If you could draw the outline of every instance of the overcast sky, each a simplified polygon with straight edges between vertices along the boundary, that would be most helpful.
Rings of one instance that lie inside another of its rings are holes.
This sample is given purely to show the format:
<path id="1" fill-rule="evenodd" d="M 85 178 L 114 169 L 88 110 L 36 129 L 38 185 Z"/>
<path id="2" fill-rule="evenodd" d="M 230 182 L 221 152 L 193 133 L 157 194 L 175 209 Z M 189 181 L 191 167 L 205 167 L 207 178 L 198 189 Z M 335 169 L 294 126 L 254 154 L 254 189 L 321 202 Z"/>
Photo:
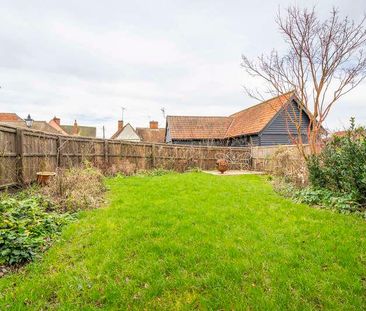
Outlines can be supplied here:
<path id="1" fill-rule="evenodd" d="M 121 106 L 126 107 L 125 120 L 135 126 L 147 126 L 150 119 L 163 123 L 161 107 L 170 115 L 227 115 L 257 103 L 244 94 L 245 75 L 240 65 L 242 54 L 254 57 L 273 48 L 280 48 L 284 46 L 274 20 L 278 7 L 286 7 L 289 3 L 307 7 L 315 4 L 320 15 L 324 16 L 335 6 L 355 20 L 359 20 L 366 9 L 366 0 L 320 1 L 218 1 L 211 0 L 153 1 L 98 1 L 94 0 L 62 1 L 8 1 L 0 0 L 0 86 L 0 112 L 15 112 L 24 118 L 29 112 L 35 120 L 49 120 L 55 115 L 61 118 L 62 123 L 71 124 L 75 118 L 81 124 L 97 126 L 99 135 L 104 124 L 109 136 L 116 130 L 117 120 L 121 118 Z M 358 123 L 366 124 L 366 82 L 342 99 L 329 116 L 327 126 L 335 130 L 346 126 L 350 117 L 355 115 Z"/>

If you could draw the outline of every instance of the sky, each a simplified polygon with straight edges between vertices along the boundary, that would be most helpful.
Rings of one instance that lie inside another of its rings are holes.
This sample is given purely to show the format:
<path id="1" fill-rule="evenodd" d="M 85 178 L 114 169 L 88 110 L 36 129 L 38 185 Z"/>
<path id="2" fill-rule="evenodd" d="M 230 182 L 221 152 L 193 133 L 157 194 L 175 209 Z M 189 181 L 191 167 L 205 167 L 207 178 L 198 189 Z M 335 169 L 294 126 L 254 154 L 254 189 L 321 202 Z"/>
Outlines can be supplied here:
<path id="1" fill-rule="evenodd" d="M 234 1 L 196 0 L 168 1 L 80 0 L 76 1 L 0 0 L 0 112 L 15 112 L 24 119 L 30 113 L 33 119 L 50 121 L 54 116 L 61 117 L 61 124 L 72 124 L 76 118 L 80 125 L 96 125 L 99 137 L 105 125 L 107 138 L 115 132 L 124 107 L 124 121 L 129 122 L 135 127 L 147 127 L 150 120 L 157 120 L 163 128 L 165 123 L 161 110 L 164 106 L 167 115 L 219 115 L 226 116 L 257 103 L 245 94 L 243 86 L 250 82 L 240 65 L 242 53 L 252 58 L 276 48 L 280 50 L 286 48 L 274 20 L 278 10 L 294 4 L 303 7 L 315 7 L 320 16 L 326 17 L 334 5 L 340 12 L 358 21 L 366 10 L 366 0 L 310 1 Z M 340 100 L 330 114 L 325 126 L 331 129 L 342 129 L 348 125 L 350 117 L 355 116 L 358 124 L 366 124 L 366 81 Z"/>

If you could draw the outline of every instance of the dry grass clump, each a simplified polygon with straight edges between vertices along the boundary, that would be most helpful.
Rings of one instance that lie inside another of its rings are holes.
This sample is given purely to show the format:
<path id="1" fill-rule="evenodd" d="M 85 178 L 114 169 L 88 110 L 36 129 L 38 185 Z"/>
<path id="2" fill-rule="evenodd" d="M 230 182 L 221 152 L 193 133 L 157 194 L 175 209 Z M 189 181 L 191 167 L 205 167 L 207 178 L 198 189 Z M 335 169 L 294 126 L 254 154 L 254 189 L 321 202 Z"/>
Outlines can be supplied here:
<path id="1" fill-rule="evenodd" d="M 48 185 L 41 190 L 44 194 L 48 196 L 64 211 L 75 211 L 89 209 L 97 207 L 103 202 L 103 195 L 106 189 L 103 182 L 104 177 L 101 171 L 87 163 L 82 166 L 68 169 L 58 169 L 57 174 L 50 182 Z"/>
<path id="2" fill-rule="evenodd" d="M 135 174 L 137 171 L 137 165 L 127 160 L 119 160 L 119 161 L 113 164 L 107 169 L 106 174 L 109 175 L 113 176 L 117 174 L 122 174 L 126 176 L 130 176 Z"/>
<path id="3" fill-rule="evenodd" d="M 269 173 L 275 176 L 284 178 L 286 182 L 290 182 L 298 186 L 303 186 L 307 185 L 308 181 L 308 171 L 305 159 L 303 159 L 296 149 L 290 150 L 284 147 L 280 147 L 273 155 L 269 160 Z"/>
<path id="4" fill-rule="evenodd" d="M 97 162 L 94 163 L 94 166 L 98 168 L 105 176 L 115 176 L 119 174 L 124 174 L 122 175 L 129 176 L 134 175 L 137 171 L 137 167 L 136 163 L 133 163 L 126 159 L 119 159 L 117 160 L 113 160 L 113 163 Z"/>

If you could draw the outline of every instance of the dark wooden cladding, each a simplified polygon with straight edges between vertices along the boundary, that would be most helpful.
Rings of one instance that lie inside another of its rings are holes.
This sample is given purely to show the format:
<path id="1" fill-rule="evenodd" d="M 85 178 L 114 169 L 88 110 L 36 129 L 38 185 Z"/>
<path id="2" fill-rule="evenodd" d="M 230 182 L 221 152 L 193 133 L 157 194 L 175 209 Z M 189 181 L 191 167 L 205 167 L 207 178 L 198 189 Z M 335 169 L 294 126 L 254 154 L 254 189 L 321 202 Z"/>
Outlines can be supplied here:
<path id="1" fill-rule="evenodd" d="M 80 165 L 86 160 L 102 168 L 114 167 L 118 169 L 124 166 L 131 166 L 135 170 L 147 170 L 155 168 L 161 168 L 182 171 L 195 167 L 207 170 L 214 170 L 218 158 L 227 158 L 231 164 L 231 169 L 251 169 L 253 161 L 253 148 L 247 147 L 196 146 L 149 143 L 133 143 L 114 140 L 93 139 L 93 138 L 54 135 L 28 129 L 18 129 L 0 124 L 0 187 L 4 187 L 31 182 L 35 181 L 37 171 L 54 171 L 59 167 L 66 168 Z M 257 152 L 261 147 L 256 147 Z"/>

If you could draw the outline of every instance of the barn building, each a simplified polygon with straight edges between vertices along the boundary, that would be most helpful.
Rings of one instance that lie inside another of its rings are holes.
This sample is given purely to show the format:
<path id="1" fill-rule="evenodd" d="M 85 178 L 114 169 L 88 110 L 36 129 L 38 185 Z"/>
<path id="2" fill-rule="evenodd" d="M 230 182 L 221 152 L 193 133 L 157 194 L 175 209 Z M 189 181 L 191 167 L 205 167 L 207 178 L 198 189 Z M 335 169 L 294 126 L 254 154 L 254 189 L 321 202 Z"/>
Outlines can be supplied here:
<path id="1" fill-rule="evenodd" d="M 300 104 L 294 93 L 290 92 L 265 101 L 254 106 L 250 107 L 226 117 L 192 116 L 167 116 L 165 143 L 178 144 L 202 145 L 241 146 L 263 146 L 293 144 L 299 139 L 294 120 L 299 124 L 301 123 L 302 142 L 307 143 L 307 133 L 310 123 L 309 112 L 302 109 Z"/>

